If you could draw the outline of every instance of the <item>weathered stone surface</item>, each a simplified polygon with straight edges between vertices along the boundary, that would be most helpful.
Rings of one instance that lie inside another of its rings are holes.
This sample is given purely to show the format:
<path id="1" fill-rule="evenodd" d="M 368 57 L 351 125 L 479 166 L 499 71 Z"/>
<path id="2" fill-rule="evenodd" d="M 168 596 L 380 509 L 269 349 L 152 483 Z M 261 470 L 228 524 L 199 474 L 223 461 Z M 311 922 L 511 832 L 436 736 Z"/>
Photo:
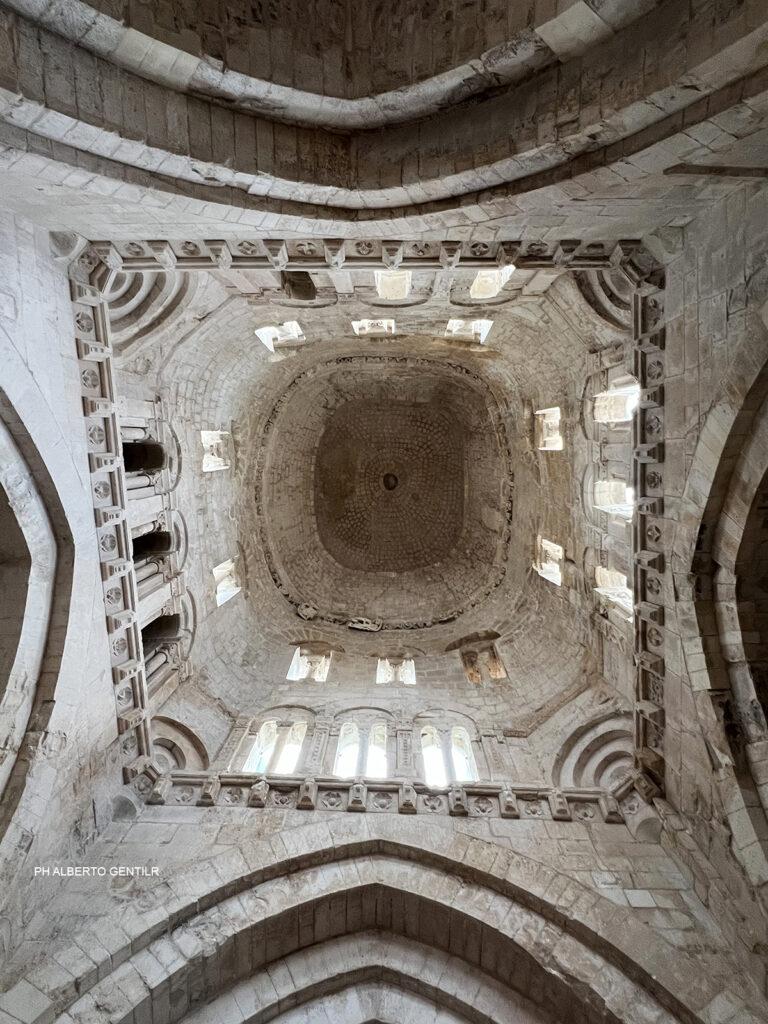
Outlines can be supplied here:
<path id="1" fill-rule="evenodd" d="M 410 1019 L 431 1024 L 487 1020 L 731 1024 L 764 1020 L 768 915 L 768 540 L 768 315 L 764 5 L 588 0 L 471 6 L 354 3 L 162 5 L 11 0 L 0 13 L 0 736 L 0 1020 L 18 1024 L 245 1022 L 256 1013 L 290 1024 Z"/>

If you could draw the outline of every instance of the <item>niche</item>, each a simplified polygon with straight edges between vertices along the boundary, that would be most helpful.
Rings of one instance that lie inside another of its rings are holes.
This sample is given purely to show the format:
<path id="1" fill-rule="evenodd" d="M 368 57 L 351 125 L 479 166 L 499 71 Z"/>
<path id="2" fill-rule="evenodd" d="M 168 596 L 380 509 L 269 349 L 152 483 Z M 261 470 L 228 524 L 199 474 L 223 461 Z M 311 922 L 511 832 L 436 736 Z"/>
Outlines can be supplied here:
<path id="1" fill-rule="evenodd" d="M 178 613 L 169 615 L 161 615 L 142 629 L 142 641 L 145 658 L 157 647 L 164 642 L 179 639 L 181 627 L 181 617 Z"/>
<path id="2" fill-rule="evenodd" d="M 124 441 L 122 447 L 125 471 L 129 473 L 136 472 L 156 472 L 166 467 L 168 460 L 164 446 L 156 441 L 144 440 L 142 441 Z"/>
<path id="3" fill-rule="evenodd" d="M 176 548 L 176 538 L 169 531 L 154 531 L 132 539 L 133 557 L 134 562 L 155 555 L 172 553 Z"/>

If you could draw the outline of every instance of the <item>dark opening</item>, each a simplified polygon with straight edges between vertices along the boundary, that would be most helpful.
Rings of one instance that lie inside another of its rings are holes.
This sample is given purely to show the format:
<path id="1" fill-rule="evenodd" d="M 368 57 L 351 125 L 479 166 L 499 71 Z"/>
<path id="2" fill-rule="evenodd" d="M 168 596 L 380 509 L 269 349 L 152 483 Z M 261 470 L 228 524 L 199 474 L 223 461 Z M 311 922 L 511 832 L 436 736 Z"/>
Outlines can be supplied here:
<path id="1" fill-rule="evenodd" d="M 163 445 L 155 441 L 126 441 L 122 444 L 125 472 L 153 472 L 164 468 L 167 463 L 167 457 Z"/>
<path id="2" fill-rule="evenodd" d="M 154 531 L 133 539 L 132 544 L 134 561 L 138 561 L 143 558 L 151 555 L 169 553 L 175 550 L 175 537 L 168 531 Z"/>
<path id="3" fill-rule="evenodd" d="M 764 718 L 768 718 L 768 473 L 757 490 L 747 521 L 738 555 L 736 567 L 737 581 L 737 603 L 745 654 L 750 668 L 760 709 L 752 708 L 748 715 L 762 729 Z"/>
<path id="4" fill-rule="evenodd" d="M 0 486 L 0 601 L 2 608 L 0 615 L 0 697 L 4 693 L 11 673 L 23 627 L 31 562 L 31 558 L 24 535 L 4 490 Z"/>
<path id="5" fill-rule="evenodd" d="M 161 615 L 142 629 L 142 641 L 145 658 L 149 656 L 163 641 L 172 640 L 179 638 L 181 623 L 181 618 L 179 614 Z"/>

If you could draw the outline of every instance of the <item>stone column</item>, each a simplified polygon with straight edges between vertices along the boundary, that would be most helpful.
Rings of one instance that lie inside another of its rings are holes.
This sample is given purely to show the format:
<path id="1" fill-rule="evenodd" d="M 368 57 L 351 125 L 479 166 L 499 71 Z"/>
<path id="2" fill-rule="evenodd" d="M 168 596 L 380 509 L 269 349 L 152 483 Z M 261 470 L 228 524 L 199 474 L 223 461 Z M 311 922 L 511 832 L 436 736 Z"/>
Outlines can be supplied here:
<path id="1" fill-rule="evenodd" d="M 338 746 L 340 731 L 340 727 L 338 724 L 330 727 L 327 736 L 326 748 L 323 757 L 322 774 L 333 775 L 334 764 L 336 753 Z"/>
<path id="2" fill-rule="evenodd" d="M 178 664 L 171 662 L 163 670 L 158 673 L 158 677 L 148 684 L 149 710 L 151 715 L 155 715 L 163 705 L 177 689 L 181 680 L 181 673 Z"/>
<path id="3" fill-rule="evenodd" d="M 489 780 L 495 780 L 501 778 L 506 774 L 503 756 L 503 737 L 496 733 L 482 733 L 481 741 L 478 745 L 483 753 L 487 768 Z M 480 762 L 476 756 L 476 760 L 479 770 Z"/>
<path id="4" fill-rule="evenodd" d="M 414 731 L 412 725 L 403 724 L 398 724 L 396 731 L 396 751 L 395 776 L 409 778 L 415 774 L 414 751 Z"/>
<path id="5" fill-rule="evenodd" d="M 277 722 L 277 735 L 274 747 L 266 770 L 273 773 L 283 751 L 289 736 L 293 723 L 289 720 L 282 720 Z"/>
<path id="6" fill-rule="evenodd" d="M 127 426 L 123 425 L 120 429 L 121 438 L 126 441 L 136 441 L 145 440 L 148 436 L 148 430 L 146 426 Z"/>
<path id="7" fill-rule="evenodd" d="M 357 767 L 355 777 L 361 778 L 365 776 L 370 730 L 368 726 L 358 726 L 358 740 L 359 744 L 358 749 Z"/>
<path id="8" fill-rule="evenodd" d="M 314 727 L 307 732 L 299 762 L 299 771 L 307 775 L 328 774 L 325 763 L 331 723 L 329 719 L 319 718 L 315 722 Z"/>
<path id="9" fill-rule="evenodd" d="M 136 570 L 137 583 L 141 583 L 158 575 L 163 575 L 164 564 L 162 559 L 156 558 L 148 558 Z"/>
<path id="10" fill-rule="evenodd" d="M 134 540 L 141 536 L 144 536 L 155 531 L 158 525 L 157 521 L 149 521 L 139 526 L 131 528 L 131 536 Z"/>
<path id="11" fill-rule="evenodd" d="M 160 648 L 155 651 L 145 663 L 145 668 L 148 686 L 152 684 L 153 678 L 159 678 L 163 671 L 164 666 L 168 664 L 170 660 L 169 651 L 165 648 Z"/>
<path id="12" fill-rule="evenodd" d="M 137 583 L 139 600 L 140 602 L 162 583 L 164 579 L 163 568 L 162 564 L 156 560 L 151 560 L 146 563 L 136 570 Z"/>
<path id="13" fill-rule="evenodd" d="M 221 771 L 242 770 L 242 765 L 250 749 L 243 749 L 253 721 L 252 717 L 242 716 L 238 718 L 218 754 L 211 765 L 212 770 Z M 252 741 L 256 739 L 255 735 L 250 737 Z M 237 758 L 238 764 L 233 764 Z"/>
<path id="14" fill-rule="evenodd" d="M 451 728 L 440 728 L 437 730 L 444 762 L 446 777 L 449 783 L 454 777 L 454 769 L 451 748 Z"/>
<path id="15" fill-rule="evenodd" d="M 174 643 L 163 643 L 153 651 L 145 661 L 145 669 L 148 693 L 152 702 L 163 701 L 178 687 L 179 659 L 179 652 L 178 645 Z"/>
<path id="16" fill-rule="evenodd" d="M 146 473 L 126 474 L 126 491 L 133 491 L 138 489 L 147 488 L 153 485 L 154 480 L 152 476 Z M 134 497 L 129 494 L 128 497 Z"/>

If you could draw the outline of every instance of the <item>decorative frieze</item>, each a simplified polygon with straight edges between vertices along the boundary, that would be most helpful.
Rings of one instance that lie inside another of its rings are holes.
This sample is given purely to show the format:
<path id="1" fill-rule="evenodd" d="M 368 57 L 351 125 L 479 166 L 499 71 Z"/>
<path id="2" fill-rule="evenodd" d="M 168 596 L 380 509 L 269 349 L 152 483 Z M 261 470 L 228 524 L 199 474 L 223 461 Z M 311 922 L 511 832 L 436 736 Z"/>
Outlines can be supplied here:
<path id="1" fill-rule="evenodd" d="M 605 270 L 623 266 L 639 248 L 639 242 L 622 241 L 617 244 L 585 243 L 577 239 L 550 244 L 537 240 L 496 242 L 482 241 L 404 242 L 400 240 L 278 239 L 195 240 L 95 242 L 79 259 L 80 268 L 86 267 L 84 256 L 95 270 L 100 264 L 110 272 L 156 272 L 160 269 L 167 270 L 247 269 L 312 271 L 407 268 L 442 271 L 513 265 L 522 269 L 546 269 Z"/>
<path id="2" fill-rule="evenodd" d="M 533 820 L 574 820 L 616 823 L 625 821 L 616 797 L 600 789 L 559 789 L 531 784 L 477 782 L 437 789 L 429 788 L 420 780 L 406 781 L 395 780 L 367 781 L 308 776 L 288 780 L 284 777 L 267 777 L 238 772 L 194 772 L 177 770 L 159 777 L 151 790 L 150 803 L 195 804 L 199 806 L 238 806 L 254 808 L 281 808 L 359 813 L 390 813 Z"/>
<path id="3" fill-rule="evenodd" d="M 634 272 L 633 336 L 634 340 L 633 371 L 641 387 L 640 401 L 632 424 L 632 481 L 635 493 L 636 509 L 633 525 L 633 566 L 635 673 L 635 725 L 636 765 L 640 772 L 647 772 L 655 786 L 664 787 L 664 687 L 666 638 L 664 601 L 666 560 L 664 554 L 666 535 L 663 501 L 664 477 L 664 397 L 665 347 L 663 271 L 651 261 L 643 260 L 639 266 L 630 264 L 629 270 Z"/>

